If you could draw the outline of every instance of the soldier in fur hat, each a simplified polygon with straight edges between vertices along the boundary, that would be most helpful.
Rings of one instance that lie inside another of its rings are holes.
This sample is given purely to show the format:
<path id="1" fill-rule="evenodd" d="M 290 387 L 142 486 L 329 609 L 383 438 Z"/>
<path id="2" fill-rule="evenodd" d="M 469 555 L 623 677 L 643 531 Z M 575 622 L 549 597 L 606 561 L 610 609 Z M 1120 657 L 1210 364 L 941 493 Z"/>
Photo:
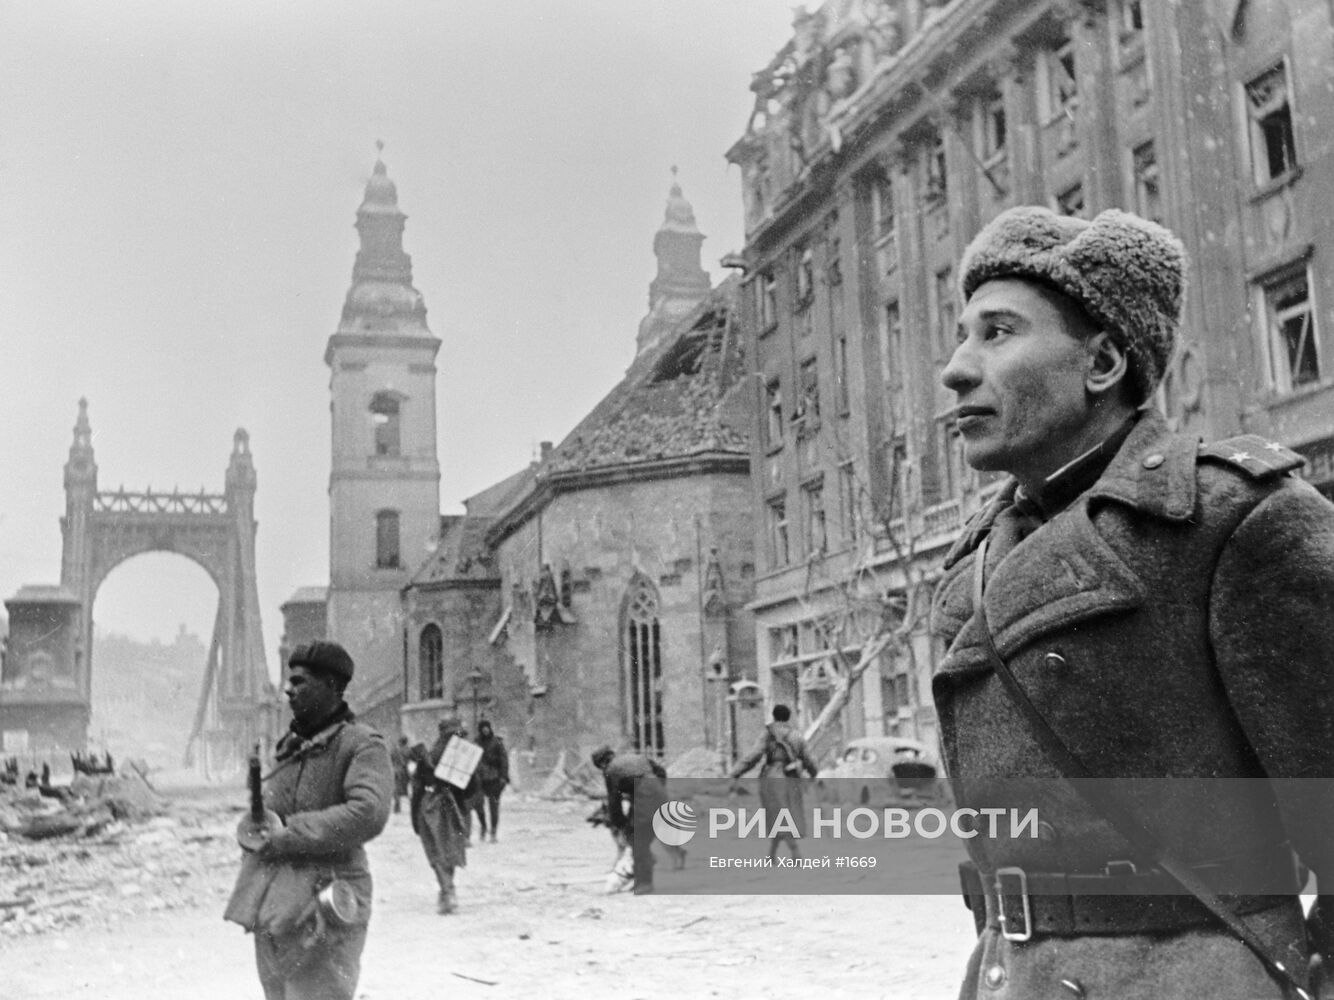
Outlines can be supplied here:
<path id="1" fill-rule="evenodd" d="M 980 936 L 960 995 L 971 998 L 1209 998 L 1239 1000 L 1319 995 L 1321 955 L 1330 954 L 1334 898 L 1320 897 L 1308 920 L 1298 900 L 1298 856 L 1322 890 L 1334 886 L 1334 800 L 1328 780 L 1334 767 L 1334 507 L 1294 474 L 1302 459 L 1274 442 L 1249 435 L 1209 445 L 1170 431 L 1150 403 L 1174 347 L 1187 265 L 1181 243 L 1163 227 L 1112 209 L 1088 221 L 1023 206 L 1003 213 L 980 232 L 962 258 L 959 344 L 943 373 L 969 465 L 1010 476 L 993 500 L 970 521 L 945 561 L 933 608 L 933 628 L 948 648 L 932 679 L 944 754 L 960 805 L 1037 808 L 1036 839 L 971 839 L 962 882 Z"/>

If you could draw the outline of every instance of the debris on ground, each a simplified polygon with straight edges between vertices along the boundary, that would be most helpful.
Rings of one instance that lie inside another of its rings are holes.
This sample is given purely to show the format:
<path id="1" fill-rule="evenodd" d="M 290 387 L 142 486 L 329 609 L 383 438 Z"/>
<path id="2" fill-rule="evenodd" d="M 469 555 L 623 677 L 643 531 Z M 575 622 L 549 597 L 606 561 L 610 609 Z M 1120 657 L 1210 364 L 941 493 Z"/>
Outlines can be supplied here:
<path id="1" fill-rule="evenodd" d="M 76 774 L 59 796 L 44 795 L 39 789 L 0 785 L 0 938 L 38 934 L 73 925 L 110 924 L 131 914 L 192 906 L 230 890 L 238 850 L 233 833 L 243 797 L 238 791 L 236 806 L 165 799 L 154 792 L 137 768 L 127 767 L 119 774 Z"/>

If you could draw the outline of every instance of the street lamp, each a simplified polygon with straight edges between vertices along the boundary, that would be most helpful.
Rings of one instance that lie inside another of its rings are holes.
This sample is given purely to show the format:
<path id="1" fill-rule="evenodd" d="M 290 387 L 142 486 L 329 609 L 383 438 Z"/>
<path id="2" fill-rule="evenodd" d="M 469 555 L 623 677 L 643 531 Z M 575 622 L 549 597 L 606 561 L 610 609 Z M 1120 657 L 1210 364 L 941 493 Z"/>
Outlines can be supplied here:
<path id="1" fill-rule="evenodd" d="M 475 738 L 477 732 L 479 719 L 479 688 L 486 679 L 486 674 L 476 667 L 466 676 L 472 687 L 473 722 L 472 733 Z"/>

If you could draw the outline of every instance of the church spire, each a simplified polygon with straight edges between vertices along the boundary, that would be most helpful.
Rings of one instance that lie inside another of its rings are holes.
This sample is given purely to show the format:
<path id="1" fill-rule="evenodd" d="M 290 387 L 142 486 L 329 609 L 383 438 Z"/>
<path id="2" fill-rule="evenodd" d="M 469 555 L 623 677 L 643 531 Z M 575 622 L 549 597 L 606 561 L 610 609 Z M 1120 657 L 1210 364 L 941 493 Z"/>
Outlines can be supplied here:
<path id="1" fill-rule="evenodd" d="M 389 177 L 383 161 L 378 154 L 357 215 L 356 227 L 360 237 L 360 247 L 356 256 L 350 288 L 345 302 L 340 332 L 349 333 L 384 329 L 398 321 L 415 321 L 424 328 L 425 310 L 423 297 L 412 285 L 411 257 L 403 250 L 402 240 L 406 216 L 398 207 L 396 185 Z M 383 143 L 377 141 L 377 151 L 382 151 Z"/>
<path id="2" fill-rule="evenodd" d="M 700 264 L 701 246 L 705 238 L 698 230 L 692 206 L 685 198 L 676 177 L 677 169 L 672 167 L 672 184 L 669 191 L 663 223 L 655 235 L 653 247 L 658 264 L 657 274 L 649 289 L 649 311 L 640 325 L 637 343 L 639 353 L 656 344 L 665 333 L 708 294 L 712 283 Z"/>

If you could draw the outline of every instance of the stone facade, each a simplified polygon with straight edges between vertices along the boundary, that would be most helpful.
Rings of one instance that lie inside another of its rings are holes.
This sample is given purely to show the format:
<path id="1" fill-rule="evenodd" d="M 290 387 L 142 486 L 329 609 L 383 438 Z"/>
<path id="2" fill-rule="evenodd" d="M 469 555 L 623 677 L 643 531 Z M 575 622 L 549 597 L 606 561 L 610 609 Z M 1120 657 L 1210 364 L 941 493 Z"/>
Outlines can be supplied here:
<path id="1" fill-rule="evenodd" d="M 755 401 L 754 461 L 759 561 L 755 603 L 761 684 L 776 697 L 797 697 L 801 722 L 810 722 L 874 625 L 875 603 L 892 623 L 932 577 L 959 525 L 998 484 L 967 469 L 939 376 L 955 343 L 958 257 L 978 229 L 1006 207 L 1033 202 L 1085 217 L 1115 206 L 1161 221 L 1183 237 L 1191 257 L 1186 321 L 1158 402 L 1173 424 L 1211 438 L 1247 431 L 1269 435 L 1312 458 L 1308 472 L 1327 493 L 1334 490 L 1334 316 L 1325 305 L 1334 293 L 1334 223 L 1322 209 L 1334 195 L 1334 112 L 1325 97 L 1333 85 L 1331 8 L 1314 0 L 1136 2 L 1132 0 L 951 0 L 829 0 L 814 12 L 798 11 L 792 39 L 754 79 L 755 112 L 728 157 L 742 168 L 747 231 L 743 326 L 763 391 Z M 840 728 L 849 735 L 881 732 L 935 739 L 927 686 L 934 655 L 918 619 L 866 676 Z"/>
<path id="2" fill-rule="evenodd" d="M 692 747 L 730 747 L 723 702 L 728 685 L 711 680 L 711 662 L 752 677 L 753 640 L 744 606 L 753 572 L 746 465 L 734 462 L 700 463 L 671 477 L 563 483 L 536 514 L 502 535 L 497 546 L 505 620 L 503 646 L 523 673 L 532 702 L 525 730 L 525 744 L 551 752 L 585 753 L 603 742 L 671 758 Z M 560 611 L 543 620 L 538 596 L 544 569 L 550 570 Z M 648 685 L 655 701 L 636 712 L 635 682 Z M 715 606 L 710 608 L 705 586 L 710 564 L 716 568 Z M 648 637 L 648 657 L 632 648 L 642 634 Z"/>

